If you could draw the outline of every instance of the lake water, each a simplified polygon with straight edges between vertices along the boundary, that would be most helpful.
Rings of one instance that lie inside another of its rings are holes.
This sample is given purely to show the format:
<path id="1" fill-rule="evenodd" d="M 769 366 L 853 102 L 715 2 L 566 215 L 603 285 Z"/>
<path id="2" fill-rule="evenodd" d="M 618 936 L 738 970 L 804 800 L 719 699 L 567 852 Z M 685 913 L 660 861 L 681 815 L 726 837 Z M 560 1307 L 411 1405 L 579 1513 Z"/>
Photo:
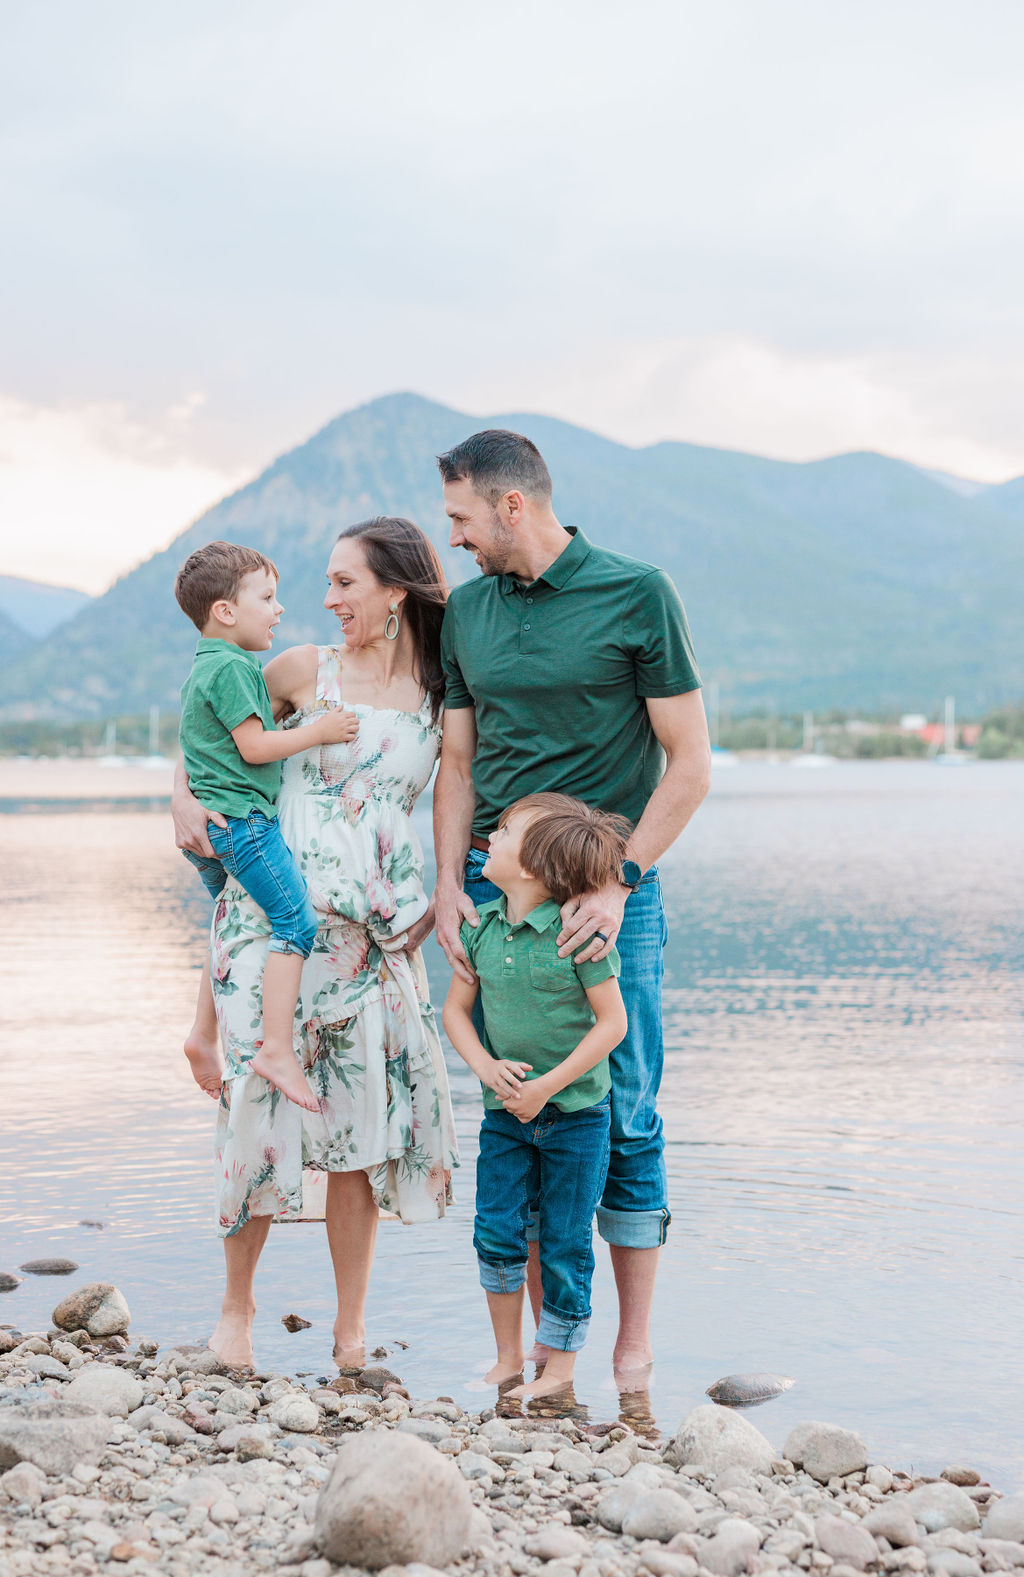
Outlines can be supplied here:
<path id="1" fill-rule="evenodd" d="M 665 1112 L 673 1223 L 659 1281 L 651 1410 L 667 1431 L 726 1373 L 764 1368 L 797 1378 L 792 1391 L 748 1415 L 780 1447 L 792 1423 L 817 1417 L 860 1429 L 875 1460 L 933 1473 L 954 1460 L 974 1464 L 1006 1490 L 1024 1484 L 1024 1358 L 1024 1036 L 1024 764 L 846 764 L 815 772 L 749 762 L 717 774 L 712 795 L 662 867 L 672 930 L 667 958 Z M 77 1278 L 116 1281 L 132 1306 L 134 1332 L 167 1343 L 207 1337 L 218 1306 L 222 1251 L 210 1225 L 211 1104 L 193 1088 L 178 1047 L 190 1016 L 209 909 L 194 874 L 174 849 L 165 813 L 103 805 L 90 793 L 87 810 L 0 800 L 0 847 L 0 1017 L 3 1021 L 3 1163 L 0 1167 L 0 1270 L 48 1253 L 80 1261 Z M 479 1094 L 460 1064 L 451 1068 L 463 1155 L 456 1211 L 435 1227 L 382 1226 L 369 1310 L 370 1343 L 384 1345 L 414 1394 L 483 1403 L 465 1383 L 486 1366 L 490 1342 L 471 1249 L 472 1166 Z M 257 1355 L 263 1368 L 330 1374 L 332 1281 L 322 1228 L 307 1224 L 272 1232 L 258 1281 Z M 595 1420 L 617 1416 L 609 1364 L 615 1305 L 605 1254 L 599 1250 L 591 1340 L 578 1365 L 577 1398 Z M 0 1301 L 0 1321 L 41 1328 L 69 1282 L 31 1277 Z M 446 969 L 431 943 L 428 962 L 436 999 L 445 991 Z M 279 1320 L 294 1310 L 314 1325 L 289 1336 Z"/>

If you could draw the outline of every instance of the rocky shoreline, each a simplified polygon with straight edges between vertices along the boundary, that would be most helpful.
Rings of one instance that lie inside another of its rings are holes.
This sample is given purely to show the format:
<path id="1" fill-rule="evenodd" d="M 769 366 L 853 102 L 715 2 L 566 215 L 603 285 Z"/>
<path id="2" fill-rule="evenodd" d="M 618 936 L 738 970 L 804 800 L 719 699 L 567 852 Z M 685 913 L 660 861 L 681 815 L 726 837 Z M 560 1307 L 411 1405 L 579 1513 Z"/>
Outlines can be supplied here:
<path id="1" fill-rule="evenodd" d="M 414 1402 L 395 1373 L 377 1365 L 309 1386 L 282 1376 L 227 1370 L 202 1348 L 160 1350 L 154 1341 L 128 1342 L 128 1308 L 115 1288 L 98 1286 L 73 1293 L 54 1310 L 55 1329 L 33 1335 L 0 1326 L 0 1571 L 7 1577 L 53 1573 L 156 1572 L 177 1576 L 271 1572 L 327 1577 L 374 1570 L 417 1577 L 445 1570 L 474 1577 L 731 1577 L 759 1573 L 849 1577 L 864 1572 L 969 1577 L 1024 1568 L 1024 1494 L 1005 1499 L 969 1468 L 951 1466 L 939 1480 L 910 1477 L 869 1461 L 858 1434 L 823 1422 L 798 1425 L 777 1451 L 744 1416 L 710 1402 L 693 1410 L 664 1446 L 623 1425 L 593 1426 L 565 1417 L 467 1411 L 447 1397 Z"/>

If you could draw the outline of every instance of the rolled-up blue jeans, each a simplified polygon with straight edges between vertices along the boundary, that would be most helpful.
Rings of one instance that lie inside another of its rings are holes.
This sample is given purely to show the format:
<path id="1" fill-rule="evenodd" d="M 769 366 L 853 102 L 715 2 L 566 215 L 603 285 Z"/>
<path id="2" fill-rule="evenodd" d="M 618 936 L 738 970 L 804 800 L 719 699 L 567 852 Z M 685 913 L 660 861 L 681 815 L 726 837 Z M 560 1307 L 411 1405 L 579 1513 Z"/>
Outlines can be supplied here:
<path id="1" fill-rule="evenodd" d="M 210 894 L 218 898 L 230 872 L 265 913 L 273 931 L 267 950 L 309 957 L 316 937 L 317 920 L 304 879 L 276 820 L 254 810 L 245 818 L 228 818 L 225 829 L 210 821 L 207 832 L 217 858 L 197 855 L 184 849 L 185 857 L 197 868 Z"/>
<path id="2" fill-rule="evenodd" d="M 528 1252 L 528 1228 L 532 1201 L 539 1201 L 539 1245 L 543 1302 L 536 1335 L 539 1342 L 559 1351 L 578 1351 L 585 1343 L 591 1312 L 590 1294 L 594 1266 L 593 1217 L 605 1177 L 609 1150 L 610 1097 L 606 1095 L 599 1103 L 568 1113 L 549 1103 L 528 1123 L 501 1109 L 486 1109 L 480 1132 L 474 1234 L 482 1287 L 493 1293 L 517 1292 L 525 1283 Z"/>
<path id="3" fill-rule="evenodd" d="M 641 1248 L 662 1246 L 671 1217 L 668 1207 L 663 1128 L 656 1106 L 664 1062 L 662 1016 L 663 950 L 668 937 L 657 867 L 650 868 L 637 891 L 628 897 L 616 945 L 622 966 L 619 982 L 627 1015 L 627 1035 L 611 1054 L 611 1152 L 606 1184 L 597 1211 L 598 1233 L 612 1245 Z M 464 890 L 476 905 L 500 897 L 499 889 L 480 875 L 487 854 L 471 848 L 466 863 Z M 474 1022 L 480 1028 L 478 997 Z"/>

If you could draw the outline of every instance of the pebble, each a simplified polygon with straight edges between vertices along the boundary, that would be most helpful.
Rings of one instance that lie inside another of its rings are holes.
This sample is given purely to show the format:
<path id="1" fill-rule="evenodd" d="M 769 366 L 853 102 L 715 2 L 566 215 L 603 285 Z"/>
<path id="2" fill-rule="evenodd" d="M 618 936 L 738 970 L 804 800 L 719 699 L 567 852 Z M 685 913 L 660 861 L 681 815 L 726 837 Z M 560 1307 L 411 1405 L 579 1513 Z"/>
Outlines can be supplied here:
<path id="1" fill-rule="evenodd" d="M 120 1291 L 111 1284 L 95 1283 L 76 1290 L 63 1299 L 53 1311 L 52 1318 L 55 1325 L 66 1331 L 85 1330 L 91 1337 L 112 1337 L 127 1331 L 130 1323 L 130 1314 L 127 1303 Z"/>
<path id="2" fill-rule="evenodd" d="M 825 1423 L 809 1422 L 795 1427 L 788 1436 L 783 1449 L 783 1456 L 822 1483 L 827 1484 L 832 1478 L 845 1476 L 859 1471 L 867 1466 L 867 1451 L 863 1440 L 856 1432 Z"/>
<path id="3" fill-rule="evenodd" d="M 962 1489 L 946 1481 L 940 1480 L 934 1483 L 921 1485 L 907 1495 L 907 1505 L 915 1519 L 930 1534 L 945 1528 L 954 1528 L 967 1532 L 980 1527 L 980 1517 L 976 1504 Z"/>
<path id="4" fill-rule="evenodd" d="M 621 1529 L 623 1533 L 635 1538 L 656 1540 L 666 1543 L 679 1533 L 691 1533 L 697 1529 L 697 1514 L 687 1500 L 670 1489 L 660 1489 L 644 1493 L 628 1508 L 622 1520 Z"/>
<path id="5" fill-rule="evenodd" d="M 64 1258 L 43 1258 L 23 1263 L 19 1268 L 29 1274 L 45 1276 L 52 1275 L 65 1275 L 74 1273 L 79 1267 L 78 1263 Z"/>

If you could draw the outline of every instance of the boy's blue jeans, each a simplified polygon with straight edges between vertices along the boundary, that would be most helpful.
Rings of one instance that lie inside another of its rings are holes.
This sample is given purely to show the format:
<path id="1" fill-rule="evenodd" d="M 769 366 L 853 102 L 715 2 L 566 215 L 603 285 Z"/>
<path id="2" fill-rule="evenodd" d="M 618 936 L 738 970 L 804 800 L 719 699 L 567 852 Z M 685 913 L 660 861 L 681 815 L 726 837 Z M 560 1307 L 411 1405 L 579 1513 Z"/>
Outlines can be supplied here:
<path id="1" fill-rule="evenodd" d="M 227 818 L 226 829 L 210 821 L 206 830 L 218 858 L 202 857 L 184 849 L 185 856 L 198 870 L 211 896 L 218 898 L 230 872 L 266 914 L 273 930 L 268 951 L 297 954 L 307 959 L 314 944 L 318 922 L 305 882 L 275 818 L 271 819 L 254 810 L 245 818 Z"/>
<path id="2" fill-rule="evenodd" d="M 664 1061 L 662 1014 L 663 951 L 668 935 L 657 868 L 653 867 L 645 875 L 639 889 L 628 897 L 616 945 L 621 961 L 620 985 L 628 1020 L 627 1036 L 610 1055 L 611 1091 L 611 1153 L 606 1184 L 597 1211 L 598 1232 L 609 1244 L 642 1249 L 663 1245 L 671 1218 L 668 1206 L 663 1127 L 656 1105 Z M 471 848 L 467 858 L 464 889 L 475 905 L 500 897 L 499 889 L 480 875 L 487 854 Z"/>
<path id="3" fill-rule="evenodd" d="M 560 1351 L 578 1351 L 585 1343 L 591 1313 L 590 1294 L 594 1263 L 592 1222 L 608 1165 L 610 1097 L 606 1095 L 598 1104 L 567 1113 L 549 1103 L 527 1124 L 503 1110 L 485 1110 L 480 1133 L 474 1235 L 482 1285 L 487 1292 L 513 1293 L 525 1284 L 528 1249 L 528 1229 L 532 1202 L 539 1199 L 539 1240 L 543 1303 L 537 1331 L 537 1341 Z"/>

